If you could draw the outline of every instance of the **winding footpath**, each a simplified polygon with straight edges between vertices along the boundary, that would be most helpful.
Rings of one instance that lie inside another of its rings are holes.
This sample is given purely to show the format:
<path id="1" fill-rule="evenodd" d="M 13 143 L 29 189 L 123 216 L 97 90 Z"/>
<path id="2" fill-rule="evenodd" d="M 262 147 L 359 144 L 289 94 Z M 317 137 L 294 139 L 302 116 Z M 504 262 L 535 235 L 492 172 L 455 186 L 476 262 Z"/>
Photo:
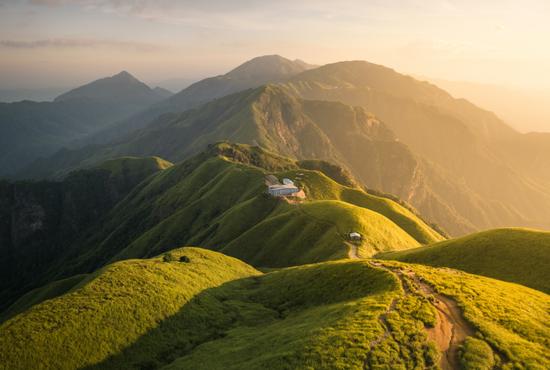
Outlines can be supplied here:
<path id="1" fill-rule="evenodd" d="M 385 269 L 398 277 L 401 284 L 406 295 L 411 294 L 418 294 L 428 298 L 432 303 L 436 311 L 436 325 L 432 328 L 426 328 L 428 338 L 434 342 L 442 355 L 440 361 L 440 367 L 444 370 L 449 370 L 460 369 L 458 355 L 459 347 L 468 336 L 474 335 L 475 331 L 472 325 L 465 320 L 460 309 L 454 300 L 436 292 L 431 286 L 424 282 L 412 270 L 386 266 L 379 262 L 368 262 L 373 266 Z M 395 305 L 395 299 L 386 313 L 381 315 L 380 319 L 386 331 L 383 336 L 372 343 L 378 344 L 389 335 L 386 323 L 384 322 L 384 318 L 392 310 Z M 411 291 L 405 281 L 412 283 L 416 287 L 415 291 Z"/>

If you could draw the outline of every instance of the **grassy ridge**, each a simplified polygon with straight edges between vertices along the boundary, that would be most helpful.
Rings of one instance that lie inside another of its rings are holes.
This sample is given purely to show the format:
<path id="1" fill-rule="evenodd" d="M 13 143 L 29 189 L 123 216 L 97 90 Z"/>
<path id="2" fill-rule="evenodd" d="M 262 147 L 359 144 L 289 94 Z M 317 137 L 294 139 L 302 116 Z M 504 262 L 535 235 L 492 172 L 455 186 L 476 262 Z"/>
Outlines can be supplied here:
<path id="1" fill-rule="evenodd" d="M 235 256 L 258 266 L 287 266 L 343 258 L 347 256 L 349 247 L 345 243 L 347 234 L 352 231 L 357 231 L 364 236 L 362 243 L 358 247 L 358 256 L 368 256 L 388 248 L 397 249 L 404 249 L 419 244 L 413 238 L 385 217 L 375 212 L 340 201 L 328 200 L 307 202 L 301 205 L 290 207 L 275 216 L 267 218 L 257 224 L 221 249 L 224 253 Z M 262 248 L 257 247 L 261 242 Z"/>
<path id="2" fill-rule="evenodd" d="M 11 369 L 29 369 L 40 363 L 46 369 L 67 369 L 78 368 L 100 362 L 131 344 L 148 331 L 158 326 L 159 322 L 176 313 L 199 292 L 231 280 L 258 274 L 256 270 L 238 260 L 205 250 L 194 248 L 184 248 L 173 251 L 174 259 L 184 255 L 190 258 L 190 263 L 177 262 L 167 263 L 160 257 L 150 260 L 129 260 L 110 265 L 95 273 L 66 295 L 46 301 L 7 321 L 1 326 L 0 347 L 0 363 Z"/>
<path id="3" fill-rule="evenodd" d="M 468 272 L 522 284 L 550 294 L 550 233 L 524 229 L 499 229 L 477 233 L 464 237 L 441 242 L 428 247 L 421 248 L 384 254 L 379 257 L 386 259 L 393 259 L 408 262 L 426 264 L 432 266 L 444 266 L 458 269 Z"/>
<path id="4" fill-rule="evenodd" d="M 11 369 L 31 369 L 39 358 L 42 367 L 48 369 L 71 369 L 84 367 L 103 369 L 138 368 L 154 369 L 161 367 L 199 369 L 359 367 L 376 368 L 389 361 L 402 368 L 430 368 L 438 357 L 422 332 L 420 323 L 406 306 L 399 306 L 392 318 L 396 335 L 388 337 L 373 349 L 370 344 L 385 335 L 378 318 L 401 293 L 396 277 L 384 271 L 372 268 L 364 261 L 341 261 L 296 267 L 273 272 L 263 275 L 241 262 L 214 252 L 192 248 L 184 248 L 172 252 L 172 262 L 165 262 L 162 257 L 149 260 L 131 260 L 108 265 L 68 294 L 42 303 L 6 322 L 0 328 L 0 362 Z M 190 257 L 190 263 L 177 261 L 181 254 Z"/>
<path id="5" fill-rule="evenodd" d="M 550 298 L 547 294 L 516 284 L 504 282 L 444 268 L 435 268 L 418 265 L 406 264 L 432 285 L 440 292 L 456 300 L 463 310 L 465 318 L 477 328 L 477 338 L 488 344 L 493 348 L 490 352 L 495 356 L 501 357 L 497 365 L 504 369 L 532 369 L 541 370 L 550 368 L 550 357 L 548 349 L 550 345 Z M 473 360 L 477 359 L 474 353 L 487 350 L 486 346 L 469 343 L 464 350 L 470 348 Z M 469 358 L 470 354 L 464 354 L 463 358 Z"/>
<path id="6" fill-rule="evenodd" d="M 371 267 L 367 261 L 355 260 L 334 261 L 288 268 L 262 274 L 242 262 L 215 252 L 193 248 L 182 248 L 163 256 L 148 260 L 130 260 L 116 263 L 99 270 L 67 294 L 44 302 L 0 325 L 0 362 L 11 369 L 31 369 L 39 358 L 44 369 L 73 369 L 85 366 L 92 369 L 146 368 L 195 369 L 336 368 L 412 368 L 435 369 L 439 356 L 433 343 L 428 341 L 424 328 L 435 325 L 435 315 L 429 301 L 412 294 L 405 295 L 396 276 L 384 269 Z M 550 298 L 543 293 L 513 284 L 451 270 L 394 262 L 387 263 L 411 269 L 437 289 L 459 303 L 467 320 L 475 326 L 477 333 L 465 342 L 460 355 L 464 368 L 484 368 L 495 365 L 505 369 L 525 368 L 546 369 L 550 363 L 548 352 Z M 189 258 L 189 262 L 178 261 L 183 254 Z M 385 314 L 385 325 L 379 320 Z"/>
<path id="7" fill-rule="evenodd" d="M 132 258 L 152 257 L 177 245 L 199 245 L 216 250 L 224 250 L 249 262 L 259 263 L 263 266 L 287 266 L 297 263 L 316 262 L 345 256 L 349 248 L 344 243 L 347 233 L 355 229 L 364 232 L 364 242 L 359 251 L 363 257 L 389 248 L 409 248 L 441 240 L 441 236 L 408 210 L 392 201 L 374 196 L 357 189 L 341 185 L 320 172 L 298 168 L 294 161 L 275 156 L 261 149 L 243 145 L 220 143 L 201 155 L 167 169 L 143 182 L 107 216 L 103 225 L 89 232 L 90 236 L 74 245 L 74 253 L 55 268 L 63 273 L 52 277 L 57 278 L 90 271 L 110 261 Z M 307 200 L 302 207 L 266 195 L 265 174 L 274 174 L 281 178 L 287 176 L 293 178 L 306 193 Z M 338 227 L 322 233 L 318 231 L 324 224 L 315 220 L 314 215 L 298 211 L 310 207 L 307 203 L 319 200 L 337 200 L 318 204 L 316 213 L 326 213 L 325 220 L 342 213 L 342 207 L 353 210 Z M 293 244 L 299 247 L 286 248 L 288 253 L 277 255 L 280 245 Z M 379 231 L 367 225 L 371 220 L 384 231 Z M 262 254 L 278 257 L 272 260 L 256 257 Z M 294 238 L 291 234 L 300 228 L 300 238 Z M 235 240 L 248 232 L 251 238 Z M 301 227 L 307 221 L 312 225 L 309 229 Z M 265 233 L 257 233 L 261 226 Z M 315 245 L 316 251 L 307 252 Z"/>

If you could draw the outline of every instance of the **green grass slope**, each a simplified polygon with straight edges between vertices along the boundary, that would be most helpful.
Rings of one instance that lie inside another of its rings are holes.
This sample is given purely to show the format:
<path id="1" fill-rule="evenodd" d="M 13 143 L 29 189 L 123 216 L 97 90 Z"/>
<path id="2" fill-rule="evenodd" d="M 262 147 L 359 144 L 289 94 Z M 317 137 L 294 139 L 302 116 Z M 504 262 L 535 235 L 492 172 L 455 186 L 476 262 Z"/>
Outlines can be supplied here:
<path id="1" fill-rule="evenodd" d="M 128 368 L 151 369 L 285 369 L 289 368 L 412 369 L 436 369 L 440 355 L 425 331 L 437 323 L 431 300 L 403 290 L 399 278 L 387 269 L 373 266 L 366 260 L 342 260 L 293 267 L 262 274 L 242 262 L 215 252 L 194 248 L 183 248 L 149 260 L 127 260 L 104 267 L 66 294 L 43 302 L 0 325 L 0 362 L 9 369 L 31 369 L 39 361 L 43 369 L 119 369 Z M 548 353 L 550 296 L 522 286 L 451 270 L 394 262 L 386 263 L 413 271 L 440 292 L 456 300 L 475 333 L 467 338 L 459 353 L 465 369 L 546 369 L 550 363 Z M 182 256 L 189 258 L 188 262 L 179 261 Z"/>
<path id="2" fill-rule="evenodd" d="M 463 367 L 467 369 L 489 369 L 493 368 L 510 369 L 528 369 L 541 370 L 550 368 L 550 295 L 516 284 L 470 274 L 446 268 L 436 268 L 418 265 L 389 262 L 414 271 L 439 292 L 455 300 L 461 309 L 466 320 L 474 326 L 476 333 L 474 337 L 469 337 L 470 341 L 465 343 L 462 356 Z"/>
<path id="3" fill-rule="evenodd" d="M 391 253 L 383 254 L 381 258 L 417 263 L 434 266 L 445 266 L 476 274 L 487 276 L 524 285 L 550 294 L 550 233 L 524 229 L 498 229 L 478 233 L 464 237 L 445 241 L 426 247 Z"/>
<path id="4" fill-rule="evenodd" d="M 221 285 L 225 282 L 258 274 L 256 270 L 240 261 L 220 254 L 197 248 L 183 248 L 171 252 L 175 262 L 164 262 L 162 256 L 149 260 L 129 260 L 110 265 L 95 273 L 65 295 L 42 303 L 4 323 L 0 329 L 0 362 L 3 367 L 11 369 L 31 369 L 39 363 L 41 368 L 54 369 L 74 369 L 95 364 L 117 353 L 137 340 L 147 332 L 157 327 L 161 321 L 175 314 L 203 290 Z M 188 263 L 177 260 L 184 255 L 191 259 Z"/>
<path id="5" fill-rule="evenodd" d="M 62 262 L 55 268 L 65 271 L 68 275 L 92 270 L 111 260 L 152 256 L 181 244 L 199 245 L 220 251 L 234 242 L 230 253 L 247 261 L 258 253 L 274 256 L 279 248 L 287 248 L 287 254 L 281 254 L 276 260 L 258 259 L 262 266 L 287 266 L 297 263 L 315 262 L 345 256 L 350 248 L 346 244 L 346 234 L 355 229 L 365 234 L 359 253 L 366 257 L 381 250 L 410 248 L 442 240 L 441 236 L 411 212 L 393 201 L 367 194 L 361 190 L 340 185 L 320 172 L 298 168 L 295 162 L 272 155 L 258 148 L 223 143 L 210 153 L 205 153 L 168 169 L 142 183 L 135 191 L 115 208 L 100 227 L 90 232 L 91 237 L 75 245 L 73 258 Z M 267 196 L 264 181 L 266 174 L 295 178 L 298 185 L 304 189 L 308 200 L 298 205 Z M 295 231 L 300 230 L 300 239 L 317 242 L 324 238 L 316 253 L 310 254 L 305 247 L 289 248 Z M 326 228 L 325 219 L 329 219 L 344 214 L 338 226 Z M 242 235 L 251 230 L 245 242 Z M 315 219 L 315 213 L 325 215 L 319 219 Z M 306 223 L 311 223 L 311 228 L 301 228 Z M 309 202 L 326 201 L 314 205 Z M 315 212 L 302 212 L 314 208 Z M 241 237 L 239 244 L 234 241 Z"/>
<path id="6" fill-rule="evenodd" d="M 389 360 L 402 367 L 418 366 L 426 368 L 438 358 L 412 313 L 404 308 L 395 317 L 397 335 L 371 350 L 370 343 L 384 334 L 377 318 L 400 293 L 398 282 L 391 274 L 369 267 L 364 261 L 333 262 L 292 268 L 263 275 L 241 262 L 214 252 L 192 248 L 184 248 L 171 252 L 175 261 L 165 263 L 161 257 L 150 260 L 130 260 L 109 265 L 68 294 L 42 303 L 6 322 L 0 328 L 0 362 L 11 369 L 29 369 L 39 362 L 44 369 L 72 369 L 85 367 L 103 369 L 140 368 L 155 369 L 161 367 L 199 369 L 250 369 L 323 367 L 334 368 L 373 368 Z M 177 261 L 181 254 L 190 257 L 189 263 Z"/>

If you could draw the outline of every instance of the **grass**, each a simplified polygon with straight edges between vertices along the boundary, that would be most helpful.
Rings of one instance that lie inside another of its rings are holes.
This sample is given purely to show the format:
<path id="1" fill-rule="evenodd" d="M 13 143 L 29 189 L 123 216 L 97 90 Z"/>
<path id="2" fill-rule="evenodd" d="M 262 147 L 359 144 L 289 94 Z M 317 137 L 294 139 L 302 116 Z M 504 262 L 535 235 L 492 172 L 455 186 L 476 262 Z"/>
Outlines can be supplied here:
<path id="1" fill-rule="evenodd" d="M 273 216 L 261 221 L 222 248 L 222 252 L 250 262 L 257 266 L 288 266 L 344 258 L 348 255 L 347 234 L 352 231 L 360 232 L 363 238 L 358 248 L 358 256 L 369 256 L 390 247 L 394 249 L 403 249 L 418 245 L 417 241 L 385 217 L 375 212 L 340 201 L 330 200 L 308 202 L 300 205 L 288 207 Z"/>
<path id="2" fill-rule="evenodd" d="M 445 268 L 436 268 L 419 265 L 406 264 L 439 292 L 454 299 L 462 309 L 464 316 L 477 330 L 476 339 L 467 341 L 462 348 L 461 360 L 465 368 L 483 368 L 494 361 L 501 369 L 550 369 L 550 357 L 548 349 L 550 345 L 550 297 L 546 294 L 523 286 Z M 400 263 L 386 261 L 385 263 L 404 265 Z"/>
<path id="3" fill-rule="evenodd" d="M 189 263 L 162 261 L 162 256 L 149 260 L 127 260 L 110 265 L 98 271 L 63 296 L 46 301 L 7 321 L 0 328 L 0 363 L 8 369 L 30 369 L 41 363 L 41 368 L 54 369 L 73 369 L 96 364 L 119 352 L 178 311 L 204 289 L 211 288 L 232 280 L 260 274 L 256 270 L 240 261 L 211 251 L 194 248 L 183 248 L 172 252 L 178 259 L 182 254 L 191 258 Z"/>
<path id="4" fill-rule="evenodd" d="M 441 240 L 441 236 L 409 211 L 392 201 L 367 194 L 361 190 L 344 186 L 317 171 L 301 169 L 291 169 L 296 163 L 276 157 L 262 149 L 222 142 L 194 158 L 164 170 L 143 182 L 107 216 L 101 226 L 89 231 L 86 236 L 73 245 L 72 254 L 52 268 L 51 280 L 93 270 L 109 262 L 131 258 L 151 257 L 179 245 L 199 245 L 215 250 L 220 250 L 260 267 L 276 267 L 315 262 L 345 257 L 349 248 L 345 243 L 347 233 L 354 230 L 364 233 L 364 241 L 358 253 L 365 257 L 390 248 L 412 248 L 424 243 Z M 299 206 L 266 196 L 265 175 L 274 173 L 280 178 L 286 176 L 295 178 L 302 174 L 298 184 L 306 191 L 307 201 Z M 327 220 L 341 218 L 338 227 L 327 226 Z"/>
<path id="5" fill-rule="evenodd" d="M 39 361 L 44 369 L 115 369 L 128 368 L 151 369 L 278 369 L 285 368 L 306 369 L 317 368 L 346 369 L 436 369 L 440 354 L 427 338 L 424 328 L 435 325 L 434 309 L 429 300 L 412 294 L 405 295 L 396 276 L 384 269 L 370 266 L 366 260 L 340 260 L 280 269 L 262 273 L 237 260 L 212 251 L 195 248 L 181 248 L 148 260 L 128 260 L 109 265 L 90 276 L 64 295 L 43 302 L 5 322 L 0 328 L 0 362 L 9 369 L 28 369 Z M 550 298 L 543 293 L 518 285 L 447 269 L 405 264 L 440 292 L 455 299 L 477 331 L 475 336 L 467 338 L 460 349 L 460 362 L 465 369 L 487 369 L 494 365 L 504 369 L 547 369 L 550 363 L 548 352 Z M 181 256 L 186 256 L 189 262 L 180 262 Z M 398 262 L 385 262 L 394 265 L 405 265 Z"/>
<path id="6" fill-rule="evenodd" d="M 131 260 L 115 263 L 102 269 L 65 295 L 46 301 L 9 320 L 0 327 L 0 362 L 10 369 L 30 369 L 39 361 L 44 369 L 100 368 L 105 369 L 133 368 L 154 369 L 162 367 L 198 369 L 341 368 L 378 368 L 389 361 L 396 369 L 429 368 L 437 357 L 422 330 L 423 323 L 415 317 L 416 305 L 400 304 L 390 319 L 392 334 L 375 347 L 370 345 L 385 335 L 379 317 L 402 292 L 395 277 L 383 270 L 373 268 L 363 261 L 336 261 L 290 268 L 262 274 L 241 262 L 214 252 L 193 248 L 184 248 L 170 252 L 171 257 L 160 256 L 149 260 Z M 190 262 L 178 262 L 182 255 L 188 256 Z"/>
<path id="7" fill-rule="evenodd" d="M 498 229 L 478 233 L 456 239 L 446 241 L 425 247 L 380 255 L 381 258 L 399 260 L 405 262 L 419 263 L 434 266 L 445 266 L 480 275 L 488 276 L 501 280 L 518 283 L 550 294 L 550 233 L 524 229 Z"/>

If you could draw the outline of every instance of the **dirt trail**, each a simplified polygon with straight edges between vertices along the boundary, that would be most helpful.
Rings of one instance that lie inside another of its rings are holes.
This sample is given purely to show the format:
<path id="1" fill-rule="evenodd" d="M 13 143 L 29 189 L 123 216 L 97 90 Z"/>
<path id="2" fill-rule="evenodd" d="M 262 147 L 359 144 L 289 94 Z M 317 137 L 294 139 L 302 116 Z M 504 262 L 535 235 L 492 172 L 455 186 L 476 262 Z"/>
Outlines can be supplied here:
<path id="1" fill-rule="evenodd" d="M 426 297 L 433 297 L 431 300 L 433 305 L 436 309 L 436 325 L 432 328 L 426 328 L 428 338 L 434 342 L 441 353 L 440 367 L 444 370 L 449 370 L 460 369 L 460 365 L 458 359 L 458 353 L 459 347 L 466 338 L 475 334 L 475 329 L 463 317 L 460 309 L 454 300 L 436 292 L 431 286 L 424 282 L 411 270 L 404 270 L 397 268 L 392 268 L 377 262 L 371 262 L 373 266 L 384 268 L 398 276 L 406 294 L 420 294 Z M 413 284 L 417 288 L 417 292 L 411 292 L 405 281 L 407 280 Z"/>

